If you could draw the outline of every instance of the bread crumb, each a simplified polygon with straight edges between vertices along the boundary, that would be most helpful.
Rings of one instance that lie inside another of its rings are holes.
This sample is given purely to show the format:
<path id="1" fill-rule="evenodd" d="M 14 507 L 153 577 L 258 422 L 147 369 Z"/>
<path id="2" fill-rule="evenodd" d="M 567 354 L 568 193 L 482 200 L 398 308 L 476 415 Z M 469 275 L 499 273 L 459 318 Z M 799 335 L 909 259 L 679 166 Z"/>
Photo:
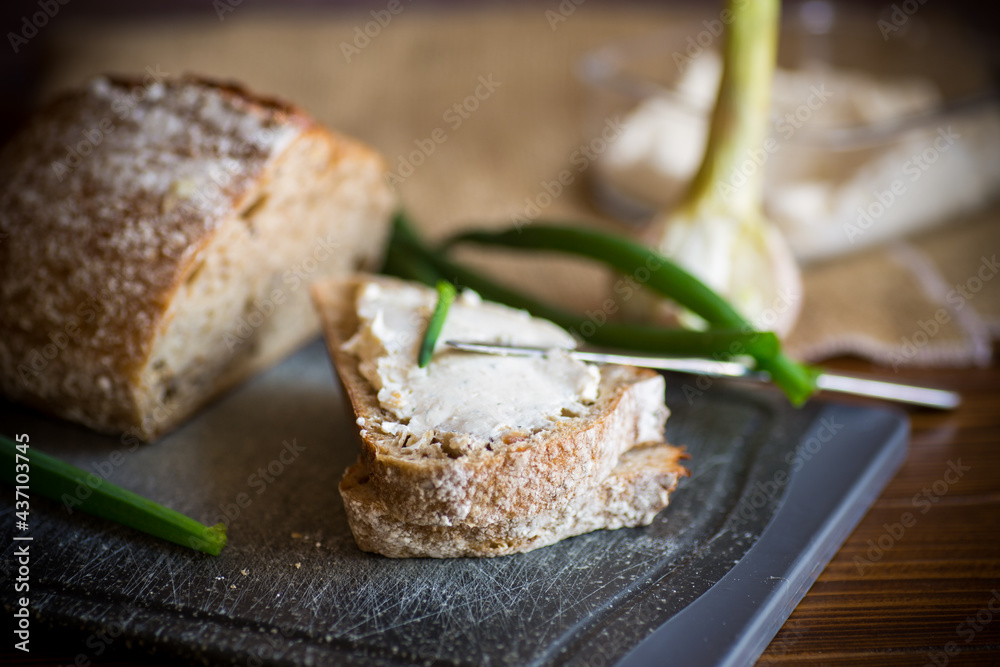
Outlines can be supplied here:
<path id="1" fill-rule="evenodd" d="M 317 541 L 316 543 L 315 541 L 315 547 L 317 547 L 317 548 L 321 546 L 321 542 Z"/>
<path id="2" fill-rule="evenodd" d="M 296 562 L 294 565 L 296 569 L 300 569 L 301 567 L 301 562 Z"/>
<path id="3" fill-rule="evenodd" d="M 230 589 L 236 589 L 236 586 L 231 584 Z"/>
<path id="4" fill-rule="evenodd" d="M 249 572 L 249 570 L 247 569 L 243 569 L 242 568 L 241 573 L 244 576 L 248 576 Z"/>

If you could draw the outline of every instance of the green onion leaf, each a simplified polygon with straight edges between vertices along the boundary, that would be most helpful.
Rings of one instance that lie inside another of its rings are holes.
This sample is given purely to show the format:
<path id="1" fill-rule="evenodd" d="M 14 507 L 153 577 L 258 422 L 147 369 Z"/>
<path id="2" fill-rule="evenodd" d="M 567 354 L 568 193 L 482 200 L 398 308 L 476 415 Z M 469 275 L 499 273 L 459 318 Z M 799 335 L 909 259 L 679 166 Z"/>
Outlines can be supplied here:
<path id="1" fill-rule="evenodd" d="M 647 269 L 650 276 L 645 285 L 698 315 L 714 326 L 738 329 L 748 325 L 728 302 L 694 276 L 666 257 L 640 243 L 624 237 L 596 230 L 573 226 L 532 224 L 528 226 L 497 231 L 472 231 L 459 234 L 448 240 L 447 245 L 465 242 L 525 249 L 563 252 L 594 259 L 628 275 L 643 267 Z"/>
<path id="2" fill-rule="evenodd" d="M 436 285 L 438 298 L 419 351 L 418 364 L 420 368 L 426 367 L 430 362 L 435 346 L 443 328 L 450 307 L 456 296 L 456 289 L 449 281 L 439 280 Z"/>
<path id="3" fill-rule="evenodd" d="M 395 219 L 385 272 L 433 286 L 443 277 L 477 292 L 485 299 L 528 311 L 532 315 L 553 322 L 588 343 L 617 349 L 673 355 L 725 359 L 744 354 L 756 357 L 772 357 L 778 353 L 780 346 L 778 339 L 772 332 L 760 332 L 747 329 L 713 329 L 709 331 L 696 331 L 641 324 L 626 324 L 607 321 L 598 326 L 588 318 L 556 307 L 498 283 L 463 265 L 446 258 L 440 253 L 429 248 L 417 235 L 403 212 L 399 212 Z"/>
<path id="4" fill-rule="evenodd" d="M 26 458 L 29 465 L 29 492 L 61 502 L 67 497 L 82 511 L 122 524 L 146 533 L 214 556 L 219 554 L 226 544 L 226 526 L 222 522 L 210 528 L 190 518 L 31 447 L 21 454 L 16 443 L 0 435 L 0 479 L 12 485 L 21 483 L 15 481 L 15 463 Z M 91 492 L 84 497 L 77 493 L 77 488 L 88 488 Z"/>
<path id="5" fill-rule="evenodd" d="M 415 253 L 403 243 L 398 241 L 395 236 L 387 247 L 385 260 L 381 269 L 381 273 L 434 286 L 444 277 L 432 266 L 423 259 L 419 253 Z"/>
<path id="6" fill-rule="evenodd" d="M 666 257 L 642 244 L 627 238 L 597 230 L 571 226 L 534 224 L 529 226 L 498 231 L 475 231 L 463 233 L 451 238 L 445 246 L 463 242 L 527 249 L 563 252 L 596 260 L 625 274 L 631 274 L 641 268 L 647 268 L 650 278 L 644 285 L 700 316 L 712 326 L 726 329 L 749 331 L 753 328 L 729 303 L 697 278 Z M 767 355 L 747 347 L 745 353 L 753 356 L 759 368 L 768 372 L 775 383 L 782 388 L 793 404 L 801 406 L 816 390 L 815 379 L 818 372 L 792 360 L 779 351 Z"/>

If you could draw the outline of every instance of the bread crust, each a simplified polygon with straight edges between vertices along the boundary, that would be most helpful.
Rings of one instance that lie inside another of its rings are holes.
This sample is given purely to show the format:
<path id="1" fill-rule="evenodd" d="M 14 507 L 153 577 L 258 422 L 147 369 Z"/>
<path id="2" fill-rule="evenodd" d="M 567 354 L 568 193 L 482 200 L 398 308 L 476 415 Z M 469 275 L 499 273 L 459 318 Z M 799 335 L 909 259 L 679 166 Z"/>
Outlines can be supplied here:
<path id="1" fill-rule="evenodd" d="M 373 174 L 366 182 L 372 229 L 361 247 L 341 249 L 350 268 L 375 264 L 385 238 L 392 196 L 381 177 L 385 164 L 366 146 L 326 130 L 293 104 L 251 93 L 238 85 L 188 76 L 145 84 L 126 77 L 98 77 L 84 89 L 62 95 L 37 114 L 0 154 L 0 389 L 8 397 L 109 433 L 127 432 L 144 441 L 165 433 L 218 393 L 284 355 L 316 333 L 316 321 L 295 317 L 295 331 L 280 332 L 282 345 L 269 345 L 262 339 L 235 351 L 215 347 L 196 384 L 176 390 L 183 377 L 160 377 L 151 366 L 164 345 L 200 347 L 204 340 L 170 341 L 181 295 L 200 279 L 199 272 L 207 258 L 258 210 L 261 193 L 280 176 L 284 156 L 320 147 L 332 165 L 351 164 Z M 233 280 L 240 280 L 241 267 L 233 267 Z"/>

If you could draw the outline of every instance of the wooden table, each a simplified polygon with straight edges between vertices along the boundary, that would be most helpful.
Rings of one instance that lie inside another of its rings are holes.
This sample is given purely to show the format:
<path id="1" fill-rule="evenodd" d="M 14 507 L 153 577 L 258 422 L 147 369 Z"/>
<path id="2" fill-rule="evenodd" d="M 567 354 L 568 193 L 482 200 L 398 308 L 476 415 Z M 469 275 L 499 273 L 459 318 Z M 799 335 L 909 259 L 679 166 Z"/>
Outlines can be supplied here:
<path id="1" fill-rule="evenodd" d="M 909 458 L 789 618 L 761 658 L 759 664 L 809 664 L 974 665 L 1000 664 L 1000 369 L 995 362 L 991 368 L 955 370 L 902 370 L 897 374 L 856 360 L 840 359 L 828 364 L 834 368 L 874 373 L 896 381 L 931 384 L 961 391 L 965 402 L 955 412 L 911 411 L 912 437 Z"/>

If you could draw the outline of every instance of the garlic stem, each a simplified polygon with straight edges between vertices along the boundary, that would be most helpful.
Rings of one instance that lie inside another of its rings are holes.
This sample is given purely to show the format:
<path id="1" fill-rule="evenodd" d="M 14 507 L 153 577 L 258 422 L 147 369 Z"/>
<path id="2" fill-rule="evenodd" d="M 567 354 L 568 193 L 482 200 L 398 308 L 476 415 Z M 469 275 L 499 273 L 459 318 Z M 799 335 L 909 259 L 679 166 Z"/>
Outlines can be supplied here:
<path id="1" fill-rule="evenodd" d="M 781 0 L 729 0 L 726 11 L 731 13 L 724 46 L 723 72 L 703 160 L 683 199 L 679 213 L 697 217 L 701 214 L 728 214 L 740 219 L 750 219 L 760 212 L 763 190 L 763 167 L 755 164 L 745 171 L 747 181 L 738 183 L 736 175 L 755 150 L 760 151 L 768 134 L 772 84 L 776 61 Z"/>
<path id="2" fill-rule="evenodd" d="M 780 0 L 729 0 L 723 18 L 728 20 L 723 56 L 723 70 L 703 160 L 677 209 L 659 216 L 647 240 L 663 254 L 676 261 L 728 300 L 755 328 L 772 330 L 782 337 L 790 331 L 801 307 L 802 293 L 800 273 L 782 233 L 762 215 L 764 163 L 753 156 L 773 152 L 769 135 L 772 82 L 775 70 L 780 18 Z M 708 323 L 691 313 L 662 302 L 646 303 L 646 315 L 659 319 L 678 320 L 685 326 L 702 329 Z"/>

